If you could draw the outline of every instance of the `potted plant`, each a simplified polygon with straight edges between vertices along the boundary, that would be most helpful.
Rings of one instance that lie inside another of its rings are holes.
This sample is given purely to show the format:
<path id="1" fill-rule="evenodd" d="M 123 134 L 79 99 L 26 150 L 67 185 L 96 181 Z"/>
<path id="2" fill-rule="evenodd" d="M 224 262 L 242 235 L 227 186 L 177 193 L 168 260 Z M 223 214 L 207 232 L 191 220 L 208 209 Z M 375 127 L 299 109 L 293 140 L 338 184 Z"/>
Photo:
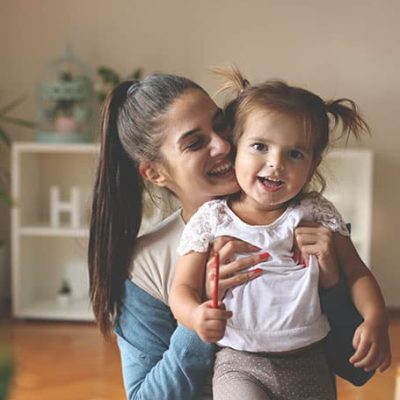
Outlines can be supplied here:
<path id="1" fill-rule="evenodd" d="M 61 306 L 66 306 L 69 302 L 71 298 L 71 288 L 69 282 L 65 279 L 63 279 L 60 288 L 58 292 L 58 301 Z"/>

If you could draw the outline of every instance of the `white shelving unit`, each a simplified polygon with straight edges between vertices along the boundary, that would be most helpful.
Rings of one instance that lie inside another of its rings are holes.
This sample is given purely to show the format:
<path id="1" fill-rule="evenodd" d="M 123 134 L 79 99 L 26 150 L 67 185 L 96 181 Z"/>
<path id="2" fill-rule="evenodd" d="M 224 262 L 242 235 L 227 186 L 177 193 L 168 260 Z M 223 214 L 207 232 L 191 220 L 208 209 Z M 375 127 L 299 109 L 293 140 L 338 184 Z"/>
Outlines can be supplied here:
<path id="1" fill-rule="evenodd" d="M 16 142 L 12 148 L 12 195 L 14 202 L 12 210 L 12 291 L 13 315 L 18 318 L 51 319 L 93 321 L 87 290 L 82 296 L 82 286 L 78 297 L 72 286 L 71 298 L 63 303 L 58 300 L 58 293 L 67 271 L 76 277 L 74 281 L 87 286 L 87 269 L 86 265 L 88 237 L 88 210 L 99 148 L 98 144 L 63 144 Z M 50 223 L 50 187 L 56 185 L 61 189 L 61 198 L 68 200 L 70 187 L 77 187 L 81 195 L 80 207 L 81 217 L 80 226 L 71 229 L 68 218 L 62 219 L 59 226 L 53 227 Z"/>
<path id="2" fill-rule="evenodd" d="M 12 287 L 13 315 L 18 318 L 89 321 L 94 319 L 90 308 L 88 295 L 77 298 L 71 298 L 65 305 L 59 302 L 58 293 L 67 269 L 76 266 L 82 275 L 82 282 L 87 277 L 88 211 L 99 148 L 98 144 L 57 144 L 17 142 L 12 146 L 12 196 L 14 200 L 12 211 Z M 352 227 L 352 238 L 362 259 L 369 265 L 370 256 L 372 196 L 373 159 L 371 150 L 337 149 L 329 153 L 321 167 L 328 184 L 324 195 L 332 201 Z M 81 194 L 81 225 L 72 229 L 68 220 L 61 220 L 60 226 L 54 228 L 50 223 L 50 187 L 55 185 L 61 189 L 61 193 L 68 197 L 71 187 L 78 187 Z M 155 222 L 151 219 L 142 226 L 144 230 Z"/>
<path id="3" fill-rule="evenodd" d="M 371 238 L 372 199 L 373 183 L 373 154 L 371 150 L 365 149 L 356 149 L 346 148 L 332 150 L 324 160 L 321 169 L 322 172 L 327 181 L 327 188 L 324 194 L 336 207 L 347 222 L 351 224 L 351 238 L 359 254 L 368 267 L 370 264 Z"/>

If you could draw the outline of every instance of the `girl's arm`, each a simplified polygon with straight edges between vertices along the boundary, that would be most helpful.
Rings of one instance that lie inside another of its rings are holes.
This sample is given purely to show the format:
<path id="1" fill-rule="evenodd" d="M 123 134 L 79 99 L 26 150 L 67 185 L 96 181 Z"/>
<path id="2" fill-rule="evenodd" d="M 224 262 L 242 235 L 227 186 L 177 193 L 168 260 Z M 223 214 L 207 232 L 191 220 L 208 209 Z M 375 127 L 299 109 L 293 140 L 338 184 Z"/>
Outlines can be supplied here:
<path id="1" fill-rule="evenodd" d="M 344 273 L 349 286 L 353 301 L 365 321 L 357 328 L 353 340 L 353 345 L 357 350 L 350 360 L 356 367 L 361 367 L 368 371 L 378 369 L 382 372 L 389 367 L 391 360 L 390 344 L 388 333 L 388 321 L 386 309 L 383 297 L 376 280 L 360 258 L 350 238 L 336 233 L 334 238 L 340 265 L 343 266 Z"/>
<path id="2" fill-rule="evenodd" d="M 225 310 L 221 302 L 218 309 L 213 309 L 211 301 L 203 302 L 203 297 L 205 273 L 205 268 L 207 261 L 208 253 L 191 252 L 187 254 L 179 257 L 169 299 L 172 312 L 178 321 L 188 328 L 194 330 L 204 341 L 215 342 L 222 338 L 224 334 L 227 319 L 231 316 L 231 313 Z"/>
<path id="3" fill-rule="evenodd" d="M 125 282 L 125 296 L 114 330 L 116 334 L 122 362 L 122 369 L 126 393 L 129 400 L 148 399 L 183 400 L 196 398 L 201 392 L 207 377 L 210 376 L 214 362 L 215 346 L 205 343 L 193 332 L 182 326 L 177 326 L 170 310 L 165 304 L 157 300 L 130 281 Z"/>

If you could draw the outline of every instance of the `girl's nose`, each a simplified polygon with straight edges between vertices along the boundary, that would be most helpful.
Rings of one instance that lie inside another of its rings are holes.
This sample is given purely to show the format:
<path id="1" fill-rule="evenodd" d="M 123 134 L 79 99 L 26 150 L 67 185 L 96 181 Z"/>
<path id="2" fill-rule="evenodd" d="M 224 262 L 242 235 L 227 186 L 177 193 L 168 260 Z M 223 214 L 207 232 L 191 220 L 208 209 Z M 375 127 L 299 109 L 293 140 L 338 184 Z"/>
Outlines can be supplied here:
<path id="1" fill-rule="evenodd" d="M 225 139 L 219 135 L 217 134 L 213 134 L 211 139 L 210 146 L 210 155 L 214 157 L 223 155 L 224 156 L 230 153 L 231 147 L 230 143 Z"/>
<path id="2" fill-rule="evenodd" d="M 279 153 L 271 154 L 270 152 L 268 155 L 267 164 L 269 168 L 271 168 L 279 170 L 284 170 L 284 161 L 283 156 Z"/>

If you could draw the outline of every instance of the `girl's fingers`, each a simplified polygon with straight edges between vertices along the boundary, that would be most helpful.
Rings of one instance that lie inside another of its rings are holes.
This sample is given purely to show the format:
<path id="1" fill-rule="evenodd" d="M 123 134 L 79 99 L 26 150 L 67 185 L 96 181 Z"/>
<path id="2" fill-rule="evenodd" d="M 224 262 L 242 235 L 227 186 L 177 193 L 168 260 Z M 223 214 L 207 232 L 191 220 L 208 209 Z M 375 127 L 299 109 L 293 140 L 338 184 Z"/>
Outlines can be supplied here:
<path id="1" fill-rule="evenodd" d="M 355 367 L 360 368 L 362 368 L 366 366 L 372 361 L 375 354 L 375 348 L 374 344 L 362 342 L 361 341 L 360 348 L 362 345 L 363 349 L 362 354 L 364 355 L 360 356 L 359 362 L 358 360 L 353 363 Z"/>
<path id="2" fill-rule="evenodd" d="M 357 367 L 362 367 L 366 370 L 368 371 L 374 369 L 373 367 L 379 360 L 379 353 L 377 347 L 375 343 L 372 343 L 366 356 L 361 360 L 357 363 L 353 364 Z"/>
<path id="3" fill-rule="evenodd" d="M 353 345 L 356 349 L 356 350 L 352 357 L 350 357 L 349 361 L 354 364 L 361 361 L 368 353 L 369 348 L 370 344 L 365 341 L 362 341 L 359 335 L 356 330 L 356 332 L 353 341 Z"/>

